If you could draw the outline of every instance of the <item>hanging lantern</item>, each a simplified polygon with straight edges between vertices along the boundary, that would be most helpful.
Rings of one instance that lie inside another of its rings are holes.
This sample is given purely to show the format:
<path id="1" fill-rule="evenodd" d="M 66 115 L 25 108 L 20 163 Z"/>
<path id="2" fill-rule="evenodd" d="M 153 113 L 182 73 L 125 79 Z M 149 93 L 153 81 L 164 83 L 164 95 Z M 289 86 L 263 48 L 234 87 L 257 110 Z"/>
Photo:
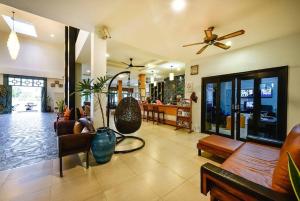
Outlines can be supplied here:
<path id="1" fill-rule="evenodd" d="M 10 34 L 9 35 L 8 42 L 7 40 L 7 45 L 9 52 L 10 55 L 13 60 L 15 60 L 17 58 L 20 48 L 20 46 L 18 38 L 15 31 L 12 30 Z"/>
<path id="2" fill-rule="evenodd" d="M 150 81 L 152 85 L 154 82 L 154 77 L 153 74 L 150 78 Z"/>
<path id="3" fill-rule="evenodd" d="M 172 81 L 174 80 L 174 73 L 172 71 L 172 67 L 174 66 L 171 66 L 171 72 L 169 74 L 169 80 Z"/>
<path id="4" fill-rule="evenodd" d="M 20 45 L 16 32 L 14 30 L 14 13 L 16 12 L 12 12 L 13 14 L 12 21 L 13 19 L 13 29 L 12 29 L 7 42 L 7 46 L 9 51 L 9 53 L 12 59 L 15 60 L 17 57 L 20 49 Z"/>

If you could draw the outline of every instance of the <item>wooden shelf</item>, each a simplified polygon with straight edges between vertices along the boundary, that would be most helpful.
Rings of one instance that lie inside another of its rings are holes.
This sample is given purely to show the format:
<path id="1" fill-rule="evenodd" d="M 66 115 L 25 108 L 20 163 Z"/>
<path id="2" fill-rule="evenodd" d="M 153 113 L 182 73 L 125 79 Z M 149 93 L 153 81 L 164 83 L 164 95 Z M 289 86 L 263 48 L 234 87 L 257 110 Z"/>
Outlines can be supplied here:
<path id="1" fill-rule="evenodd" d="M 189 106 L 177 106 L 176 119 L 176 130 L 183 128 L 188 129 L 190 134 L 192 131 L 192 102 L 193 101 L 189 100 L 190 104 Z M 182 114 L 183 112 L 184 114 L 184 115 Z"/>

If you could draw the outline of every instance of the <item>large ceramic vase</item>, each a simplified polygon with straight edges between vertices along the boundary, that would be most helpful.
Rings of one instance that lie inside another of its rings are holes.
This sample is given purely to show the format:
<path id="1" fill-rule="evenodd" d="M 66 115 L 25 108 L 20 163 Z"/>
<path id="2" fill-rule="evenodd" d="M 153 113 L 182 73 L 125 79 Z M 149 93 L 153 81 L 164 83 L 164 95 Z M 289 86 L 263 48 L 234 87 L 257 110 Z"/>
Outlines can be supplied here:
<path id="1" fill-rule="evenodd" d="M 92 141 L 91 147 L 93 155 L 97 163 L 102 164 L 106 163 L 110 161 L 114 152 L 116 143 L 116 137 L 114 133 L 111 129 L 107 128 L 99 128 L 97 131 L 95 136 Z"/>

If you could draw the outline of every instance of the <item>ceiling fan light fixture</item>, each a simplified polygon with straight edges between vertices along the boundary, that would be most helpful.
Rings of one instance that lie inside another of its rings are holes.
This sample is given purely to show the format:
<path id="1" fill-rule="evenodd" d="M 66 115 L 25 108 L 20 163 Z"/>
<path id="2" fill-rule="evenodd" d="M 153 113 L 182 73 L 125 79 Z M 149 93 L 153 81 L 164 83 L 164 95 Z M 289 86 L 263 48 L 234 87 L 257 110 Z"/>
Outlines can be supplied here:
<path id="1" fill-rule="evenodd" d="M 232 42 L 231 41 L 227 41 L 225 44 L 230 47 L 232 46 Z"/>

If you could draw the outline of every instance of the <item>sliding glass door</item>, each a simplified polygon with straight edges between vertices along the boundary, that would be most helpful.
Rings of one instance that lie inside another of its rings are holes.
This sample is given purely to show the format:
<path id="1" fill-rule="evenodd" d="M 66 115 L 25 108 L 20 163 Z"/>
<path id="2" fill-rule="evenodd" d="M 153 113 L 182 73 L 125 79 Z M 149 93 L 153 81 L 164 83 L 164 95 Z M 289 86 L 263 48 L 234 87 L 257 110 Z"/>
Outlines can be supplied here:
<path id="1" fill-rule="evenodd" d="M 268 69 L 260 71 L 255 71 L 244 73 L 212 77 L 208 78 L 203 78 L 202 83 L 202 111 L 201 115 L 202 123 L 202 132 L 207 133 L 211 133 L 241 140 L 249 140 L 280 145 L 285 138 L 286 134 L 287 114 L 286 115 L 287 103 L 287 67 Z"/>

